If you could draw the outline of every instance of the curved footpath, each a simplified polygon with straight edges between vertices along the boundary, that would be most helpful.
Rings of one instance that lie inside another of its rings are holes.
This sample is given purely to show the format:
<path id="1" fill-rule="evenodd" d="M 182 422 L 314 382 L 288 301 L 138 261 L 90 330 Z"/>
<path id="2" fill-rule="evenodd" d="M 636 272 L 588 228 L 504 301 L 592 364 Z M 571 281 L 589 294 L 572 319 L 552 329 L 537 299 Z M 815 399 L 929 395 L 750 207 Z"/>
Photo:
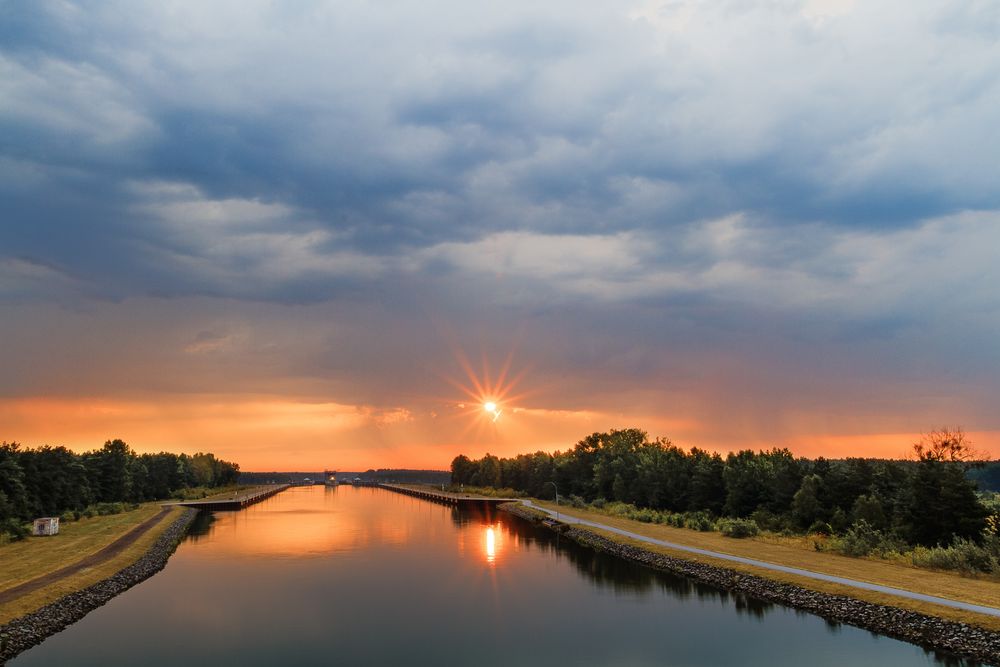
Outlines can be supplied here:
<path id="1" fill-rule="evenodd" d="M 536 505 L 528 500 L 522 500 L 524 504 L 555 517 L 562 523 L 589 526 L 624 536 L 636 540 L 676 550 L 748 565 L 756 567 L 839 584 L 851 587 L 883 593 L 992 616 L 1000 617 L 1000 608 L 973 604 L 852 579 L 796 568 L 675 543 L 650 537 L 596 522 L 577 518 Z"/>
<path id="2" fill-rule="evenodd" d="M 196 509 L 185 509 L 157 539 L 147 552 L 135 562 L 111 576 L 88 587 L 70 594 L 32 613 L 0 626 L 0 665 L 68 626 L 129 588 L 143 581 L 162 569 L 198 513 Z M 132 535 L 138 528 L 116 541 L 112 546 L 123 540 L 133 541 L 152 526 L 148 526 L 137 535 Z M 119 545 L 123 550 L 128 544 Z"/>
<path id="3" fill-rule="evenodd" d="M 84 569 L 97 566 L 116 556 L 133 544 L 143 535 L 157 525 L 172 509 L 168 507 L 164 507 L 160 512 L 132 529 L 103 548 L 75 563 L 0 592 L 0 605 L 7 603 L 29 593 L 57 582 L 79 572 Z"/>
<path id="4" fill-rule="evenodd" d="M 673 543 L 595 522 L 565 515 L 534 504 L 526 499 L 500 506 L 504 510 L 533 522 L 539 522 L 538 511 L 557 521 L 550 528 L 582 544 L 660 570 L 675 573 L 723 590 L 800 609 L 830 620 L 844 623 L 920 645 L 928 649 L 972 658 L 989 664 L 1000 665 L 1000 632 L 891 606 L 868 602 L 844 595 L 826 593 L 724 567 L 667 555 L 632 545 L 619 543 L 587 529 L 596 528 L 634 540 L 685 552 L 855 587 L 1000 617 L 1000 609 L 961 602 L 765 562 Z"/>

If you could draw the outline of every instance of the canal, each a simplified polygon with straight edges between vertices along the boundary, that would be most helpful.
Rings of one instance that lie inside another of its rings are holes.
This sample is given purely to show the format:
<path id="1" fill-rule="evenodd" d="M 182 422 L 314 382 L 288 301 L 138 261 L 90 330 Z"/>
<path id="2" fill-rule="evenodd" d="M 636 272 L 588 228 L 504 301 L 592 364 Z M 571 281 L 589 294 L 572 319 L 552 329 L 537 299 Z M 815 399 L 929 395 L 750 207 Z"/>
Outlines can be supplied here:
<path id="1" fill-rule="evenodd" d="M 967 664 L 936 657 L 915 646 L 779 606 L 743 599 L 591 551 L 508 515 L 461 510 L 374 488 L 295 487 L 244 511 L 204 514 L 162 571 L 8 664 L 18 667 L 64 665 L 226 666 L 331 665 L 544 665 L 643 666 L 794 665 L 922 665 Z"/>

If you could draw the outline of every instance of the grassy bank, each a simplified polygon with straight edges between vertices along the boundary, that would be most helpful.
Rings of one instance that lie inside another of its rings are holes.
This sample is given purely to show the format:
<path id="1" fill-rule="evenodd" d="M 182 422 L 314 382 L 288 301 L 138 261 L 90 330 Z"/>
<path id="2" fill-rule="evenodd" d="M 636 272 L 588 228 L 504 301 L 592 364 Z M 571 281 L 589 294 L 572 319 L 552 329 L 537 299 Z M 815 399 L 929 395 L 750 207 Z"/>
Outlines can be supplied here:
<path id="1" fill-rule="evenodd" d="M 392 483 L 387 485 L 417 491 L 433 493 L 439 495 L 463 499 L 481 499 L 488 500 L 502 498 L 511 498 L 522 497 L 526 494 L 515 492 L 509 489 L 495 489 L 491 487 L 477 487 L 467 485 L 463 487 L 453 485 L 442 488 L 442 485 L 407 483 Z M 509 496 L 506 492 L 510 492 Z"/>
<path id="2" fill-rule="evenodd" d="M 179 490 L 173 494 L 172 499 L 185 501 L 228 497 L 247 489 L 255 488 L 260 485 L 251 485 L 239 484 L 220 487 L 192 487 Z"/>
<path id="3" fill-rule="evenodd" d="M 137 526 L 160 512 L 160 503 L 153 502 L 140 505 L 137 509 L 119 514 L 92 517 L 61 524 L 59 535 L 48 537 L 32 537 L 0 547 L 0 592 L 73 564 L 107 546 Z M 177 507 L 163 517 L 161 521 L 118 555 L 94 567 L 83 570 L 5 604 L 0 609 L 0 624 L 27 614 L 72 592 L 79 590 L 110 576 L 140 558 L 183 510 Z"/>
<path id="4" fill-rule="evenodd" d="M 950 573 L 930 571 L 900 563 L 848 557 L 816 550 L 809 539 L 765 536 L 743 539 L 732 539 L 715 532 L 702 532 L 660 524 L 650 524 L 585 509 L 572 508 L 546 501 L 533 501 L 538 504 L 571 516 L 585 519 L 646 536 L 675 543 L 878 584 L 981 605 L 995 606 L 1000 598 L 1000 582 L 992 578 L 972 578 Z M 939 617 L 973 624 L 993 630 L 1000 630 L 1000 619 L 932 604 L 810 579 L 661 547 L 629 539 L 611 532 L 587 527 L 591 531 L 616 542 L 675 557 L 751 573 L 766 578 L 795 584 L 805 588 L 829 593 L 846 595 L 863 600 L 912 610 Z"/>
<path id="5" fill-rule="evenodd" d="M 453 485 L 445 486 L 446 491 L 457 494 L 461 494 L 491 498 L 514 498 L 525 497 L 526 494 L 510 488 L 500 488 L 466 485 Z"/>

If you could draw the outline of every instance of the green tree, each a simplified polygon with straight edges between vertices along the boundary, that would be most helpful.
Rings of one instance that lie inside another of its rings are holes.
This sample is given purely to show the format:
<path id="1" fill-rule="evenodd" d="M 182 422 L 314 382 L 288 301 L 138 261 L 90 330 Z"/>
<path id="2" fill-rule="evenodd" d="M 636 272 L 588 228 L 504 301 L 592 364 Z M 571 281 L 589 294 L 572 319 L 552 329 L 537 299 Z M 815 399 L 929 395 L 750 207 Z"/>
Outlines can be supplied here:
<path id="1" fill-rule="evenodd" d="M 19 462 L 20 444 L 3 442 L 0 446 L 0 491 L 4 494 L 6 519 L 16 518 L 25 521 L 28 517 L 28 499 L 23 470 Z"/>
<path id="2" fill-rule="evenodd" d="M 467 484 L 471 483 L 471 479 L 474 472 L 475 466 L 471 460 L 466 455 L 458 455 L 453 460 L 451 464 L 452 484 Z"/>
<path id="3" fill-rule="evenodd" d="M 122 502 L 128 500 L 131 490 L 130 461 L 135 455 L 125 442 L 119 439 L 107 441 L 101 450 L 89 453 L 85 458 L 88 468 L 88 473 L 95 482 L 96 500 L 104 502 Z"/>
<path id="4" fill-rule="evenodd" d="M 763 456 L 756 454 L 751 450 L 743 450 L 734 454 L 730 453 L 727 458 L 723 476 L 726 487 L 726 497 L 724 513 L 730 516 L 745 517 L 751 514 L 767 501 L 768 479 L 767 462 Z"/>
<path id="5" fill-rule="evenodd" d="M 478 484 L 498 488 L 502 487 L 502 476 L 500 462 L 497 457 L 487 453 L 480 462 L 478 474 Z"/>
<path id="6" fill-rule="evenodd" d="M 878 530 L 884 530 L 888 527 L 888 523 L 885 511 L 881 500 L 874 493 L 860 495 L 856 500 L 852 509 L 852 516 L 855 523 L 863 520 L 869 525 Z"/>
<path id="7" fill-rule="evenodd" d="M 616 474 L 612 484 L 611 493 L 612 498 L 619 501 L 626 501 L 629 496 L 628 488 L 621 474 Z"/>
<path id="8" fill-rule="evenodd" d="M 710 454 L 703 450 L 692 448 L 690 456 L 692 460 L 691 467 L 691 478 L 689 504 L 687 510 L 692 511 L 705 510 L 717 515 L 721 514 L 726 498 L 726 488 L 724 478 L 725 463 L 719 454 Z"/>
<path id="9" fill-rule="evenodd" d="M 775 448 L 761 456 L 765 464 L 763 469 L 767 482 L 767 506 L 770 511 L 776 514 L 785 514 L 790 510 L 793 499 L 800 487 L 803 476 L 803 472 L 799 463 L 787 448 L 780 449 Z"/>
<path id="10" fill-rule="evenodd" d="M 806 529 L 821 517 L 822 509 L 819 499 L 819 492 L 822 481 L 818 475 L 813 474 L 803 477 L 800 487 L 793 497 L 791 508 L 792 518 L 801 529 Z"/>
<path id="11" fill-rule="evenodd" d="M 913 446 L 918 459 L 906 496 L 902 499 L 900 529 L 905 539 L 912 543 L 928 546 L 949 543 L 956 537 L 980 540 L 985 526 L 988 512 L 976 496 L 974 484 L 966 478 L 964 461 L 972 456 L 971 444 L 961 431 L 939 430 L 926 435 Z"/>

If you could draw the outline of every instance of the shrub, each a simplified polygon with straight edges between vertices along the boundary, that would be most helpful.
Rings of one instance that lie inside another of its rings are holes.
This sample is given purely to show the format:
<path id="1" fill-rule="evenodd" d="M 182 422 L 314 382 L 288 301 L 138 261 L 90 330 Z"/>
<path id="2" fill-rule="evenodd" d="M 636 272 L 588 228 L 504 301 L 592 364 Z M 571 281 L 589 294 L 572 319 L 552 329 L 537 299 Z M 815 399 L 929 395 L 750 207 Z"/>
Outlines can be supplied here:
<path id="1" fill-rule="evenodd" d="M 100 502 L 87 509 L 101 516 L 118 514 L 126 511 L 127 507 L 125 503 L 117 502 Z"/>
<path id="2" fill-rule="evenodd" d="M 751 514 L 750 519 L 761 529 L 777 532 L 779 532 L 786 527 L 786 522 L 784 518 L 769 511 L 764 509 L 758 509 Z"/>
<path id="3" fill-rule="evenodd" d="M 605 511 L 609 514 L 622 517 L 628 517 L 630 513 L 635 510 L 634 506 L 619 501 L 615 501 L 607 504 Z"/>
<path id="4" fill-rule="evenodd" d="M 628 518 L 646 523 L 655 523 L 659 517 L 659 512 L 648 508 L 643 508 L 641 509 L 636 509 L 629 513 Z"/>
<path id="5" fill-rule="evenodd" d="M 22 540 L 28 536 L 30 532 L 27 526 L 14 518 L 10 518 L 0 524 L 0 534 L 6 534 L 10 542 Z"/>
<path id="6" fill-rule="evenodd" d="M 570 506 L 581 509 L 586 507 L 586 504 L 583 498 L 578 495 L 572 494 L 567 499 Z"/>
<path id="7" fill-rule="evenodd" d="M 915 566 L 946 570 L 958 571 L 964 574 L 980 573 L 991 573 L 1000 571 L 1000 556 L 988 541 L 980 545 L 971 540 L 957 538 L 950 547 L 916 547 L 910 554 L 911 561 Z"/>
<path id="8" fill-rule="evenodd" d="M 882 540 L 882 533 L 870 525 L 865 519 L 860 519 L 851 526 L 842 537 L 835 541 L 835 548 L 845 555 L 854 556 L 867 556 L 875 549 Z"/>
<path id="9" fill-rule="evenodd" d="M 592 507 L 599 510 L 604 509 L 607 504 L 607 500 L 602 497 L 597 498 L 591 503 Z"/>
<path id="10" fill-rule="evenodd" d="M 829 523 L 824 522 L 820 520 L 816 520 L 811 524 L 807 530 L 807 534 L 818 534 L 828 536 L 833 534 L 833 530 Z"/>
<path id="11" fill-rule="evenodd" d="M 846 555 L 858 557 L 873 554 L 885 557 L 894 552 L 898 552 L 903 547 L 900 543 L 872 526 L 863 519 L 858 519 L 846 532 L 843 536 L 832 541 L 831 545 L 833 549 Z"/>
<path id="12" fill-rule="evenodd" d="M 724 536 L 735 538 L 745 538 L 755 536 L 759 533 L 759 525 L 752 519 L 742 519 L 737 518 L 733 519 L 723 519 L 718 522 L 719 528 Z"/>
<path id="13" fill-rule="evenodd" d="M 701 511 L 689 513 L 684 520 L 684 527 L 703 532 L 713 531 L 715 528 L 715 523 L 706 512 Z"/>
<path id="14" fill-rule="evenodd" d="M 839 534 L 845 532 L 851 525 L 847 516 L 843 509 L 838 507 L 831 517 L 830 522 L 829 522 L 834 532 Z"/>

